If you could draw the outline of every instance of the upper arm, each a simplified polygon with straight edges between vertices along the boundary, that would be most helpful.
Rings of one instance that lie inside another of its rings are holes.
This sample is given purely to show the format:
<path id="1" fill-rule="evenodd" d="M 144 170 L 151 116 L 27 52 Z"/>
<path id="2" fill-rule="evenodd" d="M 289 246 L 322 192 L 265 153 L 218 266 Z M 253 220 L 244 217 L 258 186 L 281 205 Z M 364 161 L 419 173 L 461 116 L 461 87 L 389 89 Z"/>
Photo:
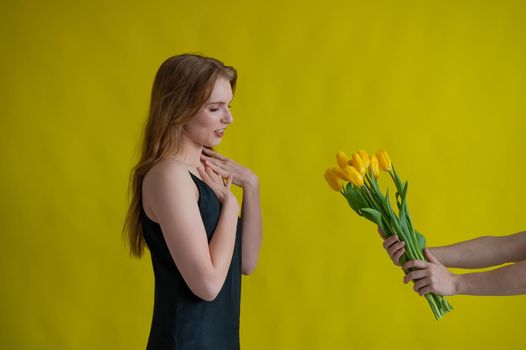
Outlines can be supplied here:
<path id="1" fill-rule="evenodd" d="M 209 291 L 209 280 L 213 270 L 206 232 L 203 224 L 195 194 L 195 186 L 187 170 L 169 164 L 153 171 L 151 175 L 145 180 L 143 188 L 143 195 L 147 200 L 148 204 L 161 228 L 165 240 L 171 255 L 177 267 L 185 281 L 193 293 L 204 299 L 208 299 Z"/>

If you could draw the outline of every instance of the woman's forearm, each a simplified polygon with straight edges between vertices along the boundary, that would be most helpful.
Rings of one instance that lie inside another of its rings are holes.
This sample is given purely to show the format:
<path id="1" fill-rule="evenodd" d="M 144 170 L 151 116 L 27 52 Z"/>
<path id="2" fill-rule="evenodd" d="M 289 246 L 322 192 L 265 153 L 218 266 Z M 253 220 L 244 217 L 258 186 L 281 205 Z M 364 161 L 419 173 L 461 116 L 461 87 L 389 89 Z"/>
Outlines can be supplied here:
<path id="1" fill-rule="evenodd" d="M 462 242 L 446 246 L 429 248 L 432 254 L 443 264 L 448 267 L 465 268 L 480 268 L 500 265 L 509 262 L 521 261 L 526 259 L 526 232 L 521 232 L 513 235 L 503 236 L 485 236 Z"/>
<path id="2" fill-rule="evenodd" d="M 485 295 L 489 296 L 526 294 L 526 261 L 522 261 L 517 263 L 499 268 L 494 270 L 476 273 L 457 275 L 457 290 L 455 294 L 474 295 Z"/>
<path id="3" fill-rule="evenodd" d="M 481 268 L 491 266 L 499 265 L 505 262 L 503 258 L 496 248 L 500 243 L 500 237 L 485 236 L 483 237 L 479 237 L 474 239 L 445 246 L 429 248 L 432 254 L 443 264 L 448 267 L 463 268 Z"/>
<path id="4" fill-rule="evenodd" d="M 262 238 L 262 220 L 259 189 L 259 183 L 256 178 L 255 180 L 243 187 L 243 196 L 241 220 L 242 224 L 242 273 L 247 275 L 253 272 L 257 264 Z"/>
<path id="5" fill-rule="evenodd" d="M 238 213 L 239 207 L 237 203 L 231 202 L 227 202 L 222 205 L 220 217 L 212 238 L 209 244 L 210 257 L 213 268 L 212 272 L 207 280 L 209 284 L 208 289 L 211 293 L 213 300 L 221 289 L 224 283 L 232 258 L 234 248 Z"/>

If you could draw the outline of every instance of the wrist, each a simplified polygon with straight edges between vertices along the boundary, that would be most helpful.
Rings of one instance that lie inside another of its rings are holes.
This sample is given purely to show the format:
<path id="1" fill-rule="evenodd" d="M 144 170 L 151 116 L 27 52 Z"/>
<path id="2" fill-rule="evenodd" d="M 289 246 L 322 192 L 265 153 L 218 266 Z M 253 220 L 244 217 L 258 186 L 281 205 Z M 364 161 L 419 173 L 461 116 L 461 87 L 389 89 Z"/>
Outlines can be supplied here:
<path id="1" fill-rule="evenodd" d="M 464 294 L 465 294 L 466 276 L 465 274 L 453 274 L 454 281 L 453 286 L 454 284 L 454 288 L 453 295 Z"/>
<path id="2" fill-rule="evenodd" d="M 241 187 L 246 191 L 258 191 L 259 189 L 259 181 L 258 177 L 254 174 L 252 173 L 251 175 L 246 178 Z"/>
<path id="3" fill-rule="evenodd" d="M 229 194 L 225 196 L 221 204 L 222 204 L 222 208 L 225 210 L 228 210 L 235 211 L 237 216 L 237 214 L 239 210 L 239 205 L 235 196 L 231 193 L 229 193 Z"/>

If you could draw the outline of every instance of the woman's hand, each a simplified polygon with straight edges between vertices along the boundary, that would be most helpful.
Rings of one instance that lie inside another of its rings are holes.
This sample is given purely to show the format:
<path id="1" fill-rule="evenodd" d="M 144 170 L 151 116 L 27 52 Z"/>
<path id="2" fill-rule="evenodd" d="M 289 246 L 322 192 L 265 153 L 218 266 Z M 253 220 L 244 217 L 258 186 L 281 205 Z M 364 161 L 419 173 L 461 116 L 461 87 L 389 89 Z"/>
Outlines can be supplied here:
<path id="1" fill-rule="evenodd" d="M 405 242 L 399 240 L 399 239 L 395 234 L 388 238 L 385 238 L 379 226 L 378 228 L 378 232 L 384 241 L 383 244 L 384 249 L 386 250 L 389 256 L 395 265 L 400 266 L 400 258 L 405 252 L 404 245 L 405 247 Z"/>
<path id="2" fill-rule="evenodd" d="M 426 262 L 419 260 L 413 260 L 406 262 L 403 266 L 403 270 L 416 269 L 407 274 L 404 279 L 404 283 L 407 283 L 412 280 L 414 281 L 414 290 L 421 296 L 422 296 L 428 293 L 433 293 L 444 296 L 458 294 L 459 276 L 448 271 L 446 267 L 437 260 L 426 247 L 425 252 L 426 256 L 430 262 Z"/>
<path id="3" fill-rule="evenodd" d="M 201 155 L 201 160 L 203 164 L 214 170 L 214 172 L 225 178 L 229 175 L 233 177 L 232 182 L 233 184 L 242 188 L 249 186 L 258 187 L 258 177 L 249 169 L 218 153 L 207 148 L 203 148 L 203 152 Z"/>
<path id="4" fill-rule="evenodd" d="M 223 205 L 230 201 L 237 203 L 237 201 L 230 188 L 232 181 L 232 176 L 227 173 L 224 173 L 224 176 L 217 173 L 210 167 L 206 165 L 197 168 L 198 171 L 202 179 L 206 184 L 210 186 L 220 201 Z"/>

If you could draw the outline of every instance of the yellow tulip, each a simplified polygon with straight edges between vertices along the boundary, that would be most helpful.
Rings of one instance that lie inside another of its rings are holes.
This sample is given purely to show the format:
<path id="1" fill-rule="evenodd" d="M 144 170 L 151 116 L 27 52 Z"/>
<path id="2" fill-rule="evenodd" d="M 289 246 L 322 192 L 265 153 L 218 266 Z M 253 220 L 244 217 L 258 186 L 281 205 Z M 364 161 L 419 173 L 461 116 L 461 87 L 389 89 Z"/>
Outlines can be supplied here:
<path id="1" fill-rule="evenodd" d="M 370 158 L 368 154 L 365 150 L 359 150 L 358 152 L 364 164 L 364 167 L 367 168 L 369 167 L 370 163 Z"/>
<path id="2" fill-rule="evenodd" d="M 338 178 L 347 182 L 351 180 L 350 179 L 348 171 L 349 170 L 345 169 L 351 167 L 347 165 L 347 166 L 343 167 L 345 168 L 333 167 L 331 170 Z"/>
<path id="3" fill-rule="evenodd" d="M 386 151 L 382 150 L 383 151 L 379 151 L 376 155 L 377 159 L 378 159 L 379 165 L 381 169 L 386 171 L 390 171 L 392 167 L 390 158 Z"/>
<path id="4" fill-rule="evenodd" d="M 349 164 L 349 158 L 346 153 L 340 150 L 340 151 L 337 152 L 336 157 L 338 165 L 342 168 Z"/>
<path id="5" fill-rule="evenodd" d="M 378 179 L 380 175 L 380 172 L 378 160 L 376 157 L 377 156 L 372 155 L 370 158 L 370 164 L 369 169 L 376 179 Z"/>
<path id="6" fill-rule="evenodd" d="M 350 182 L 354 185 L 358 187 L 360 187 L 364 185 L 364 181 L 363 177 L 360 172 L 353 167 L 349 167 L 350 177 Z"/>
<path id="7" fill-rule="evenodd" d="M 352 163 L 352 165 L 362 176 L 365 175 L 366 168 L 362 159 L 359 153 L 358 152 L 354 152 L 352 155 L 351 165 Z"/>
<path id="8" fill-rule="evenodd" d="M 334 190 L 338 192 L 342 191 L 343 186 L 342 182 L 339 180 L 337 176 L 332 169 L 327 169 L 324 175 L 325 178 L 330 187 Z"/>
<path id="9" fill-rule="evenodd" d="M 335 168 L 330 169 L 337 178 L 341 180 L 348 181 L 349 181 L 349 177 L 345 172 L 343 168 L 333 167 Z"/>

